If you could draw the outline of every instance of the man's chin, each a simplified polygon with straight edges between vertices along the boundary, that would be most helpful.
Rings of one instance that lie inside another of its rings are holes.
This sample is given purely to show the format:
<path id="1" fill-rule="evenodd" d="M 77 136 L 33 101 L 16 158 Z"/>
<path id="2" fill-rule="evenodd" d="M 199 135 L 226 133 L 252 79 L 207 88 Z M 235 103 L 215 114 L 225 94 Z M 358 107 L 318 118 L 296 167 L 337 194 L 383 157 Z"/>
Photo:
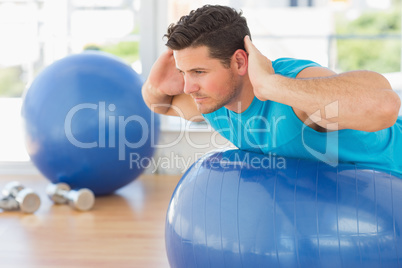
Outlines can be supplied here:
<path id="1" fill-rule="evenodd" d="M 197 105 L 197 107 L 198 111 L 202 114 L 209 114 L 216 111 L 217 110 L 221 108 L 222 107 L 215 106 L 217 107 L 206 107 L 202 105 Z"/>

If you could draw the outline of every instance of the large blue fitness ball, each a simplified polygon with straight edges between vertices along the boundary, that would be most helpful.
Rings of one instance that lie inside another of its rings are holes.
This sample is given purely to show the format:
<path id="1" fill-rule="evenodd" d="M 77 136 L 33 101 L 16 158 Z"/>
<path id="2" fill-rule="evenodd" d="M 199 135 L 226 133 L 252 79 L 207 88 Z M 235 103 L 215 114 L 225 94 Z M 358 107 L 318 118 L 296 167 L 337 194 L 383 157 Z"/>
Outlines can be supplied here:
<path id="1" fill-rule="evenodd" d="M 186 172 L 175 190 L 168 209 L 166 221 L 166 245 L 169 262 L 172 268 L 181 267 L 307 267 L 402 267 L 402 211 L 399 206 L 402 202 L 402 179 L 389 173 L 362 168 L 354 165 L 341 164 L 336 167 L 329 166 L 324 163 L 255 154 L 237 150 L 231 150 L 211 154 L 198 161 Z"/>
<path id="2" fill-rule="evenodd" d="M 147 159 L 152 157 L 154 149 L 152 145 L 157 141 L 159 132 L 159 119 L 144 103 L 141 92 L 142 80 L 130 67 L 115 57 L 101 52 L 85 52 L 80 54 L 69 56 L 54 63 L 42 71 L 36 78 L 25 94 L 22 110 L 26 135 L 26 146 L 31 159 L 38 169 L 53 183 L 66 182 L 73 188 L 90 188 L 97 195 L 109 194 L 134 180 L 143 170 Z"/>

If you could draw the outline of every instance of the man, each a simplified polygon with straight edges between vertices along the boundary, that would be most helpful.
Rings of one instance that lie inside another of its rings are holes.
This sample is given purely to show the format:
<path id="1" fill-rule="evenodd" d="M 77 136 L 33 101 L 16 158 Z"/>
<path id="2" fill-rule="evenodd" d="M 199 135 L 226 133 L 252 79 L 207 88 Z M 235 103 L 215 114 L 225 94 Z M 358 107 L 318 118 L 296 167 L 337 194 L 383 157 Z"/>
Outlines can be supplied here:
<path id="1" fill-rule="evenodd" d="M 166 36 L 168 49 L 155 63 L 147 80 L 142 89 L 145 102 L 155 112 L 167 115 L 179 116 L 191 121 L 199 121 L 204 118 L 220 133 L 241 149 L 267 154 L 274 153 L 281 156 L 320 160 L 329 163 L 347 162 L 369 167 L 388 170 L 402 174 L 402 122 L 398 117 L 400 99 L 383 76 L 372 71 L 355 71 L 338 74 L 311 61 L 286 58 L 278 59 L 272 62 L 260 52 L 252 43 L 246 21 L 242 14 L 229 7 L 206 5 L 181 18 L 177 23 L 169 26 Z"/>

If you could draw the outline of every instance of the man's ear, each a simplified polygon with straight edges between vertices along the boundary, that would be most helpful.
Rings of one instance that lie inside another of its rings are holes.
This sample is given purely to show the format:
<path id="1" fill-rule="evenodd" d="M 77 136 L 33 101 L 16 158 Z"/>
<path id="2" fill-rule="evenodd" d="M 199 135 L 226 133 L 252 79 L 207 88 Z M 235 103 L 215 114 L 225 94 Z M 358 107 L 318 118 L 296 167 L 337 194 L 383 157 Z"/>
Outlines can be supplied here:
<path id="1" fill-rule="evenodd" d="M 247 73 L 248 65 L 248 57 L 247 52 L 241 49 L 237 49 L 239 50 L 236 50 L 233 56 L 233 57 L 238 74 L 242 76 L 246 74 Z"/>

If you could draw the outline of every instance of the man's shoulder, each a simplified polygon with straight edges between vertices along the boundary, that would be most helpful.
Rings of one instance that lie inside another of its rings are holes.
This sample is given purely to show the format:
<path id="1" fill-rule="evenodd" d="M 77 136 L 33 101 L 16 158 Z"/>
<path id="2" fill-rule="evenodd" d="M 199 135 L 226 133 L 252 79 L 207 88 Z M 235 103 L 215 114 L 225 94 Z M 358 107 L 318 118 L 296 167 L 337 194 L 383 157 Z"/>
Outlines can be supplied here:
<path id="1" fill-rule="evenodd" d="M 278 58 L 272 62 L 273 67 L 275 71 L 275 73 L 283 75 L 289 77 L 295 78 L 299 72 L 308 67 L 320 67 L 321 65 L 313 61 L 304 59 L 288 58 Z"/>

